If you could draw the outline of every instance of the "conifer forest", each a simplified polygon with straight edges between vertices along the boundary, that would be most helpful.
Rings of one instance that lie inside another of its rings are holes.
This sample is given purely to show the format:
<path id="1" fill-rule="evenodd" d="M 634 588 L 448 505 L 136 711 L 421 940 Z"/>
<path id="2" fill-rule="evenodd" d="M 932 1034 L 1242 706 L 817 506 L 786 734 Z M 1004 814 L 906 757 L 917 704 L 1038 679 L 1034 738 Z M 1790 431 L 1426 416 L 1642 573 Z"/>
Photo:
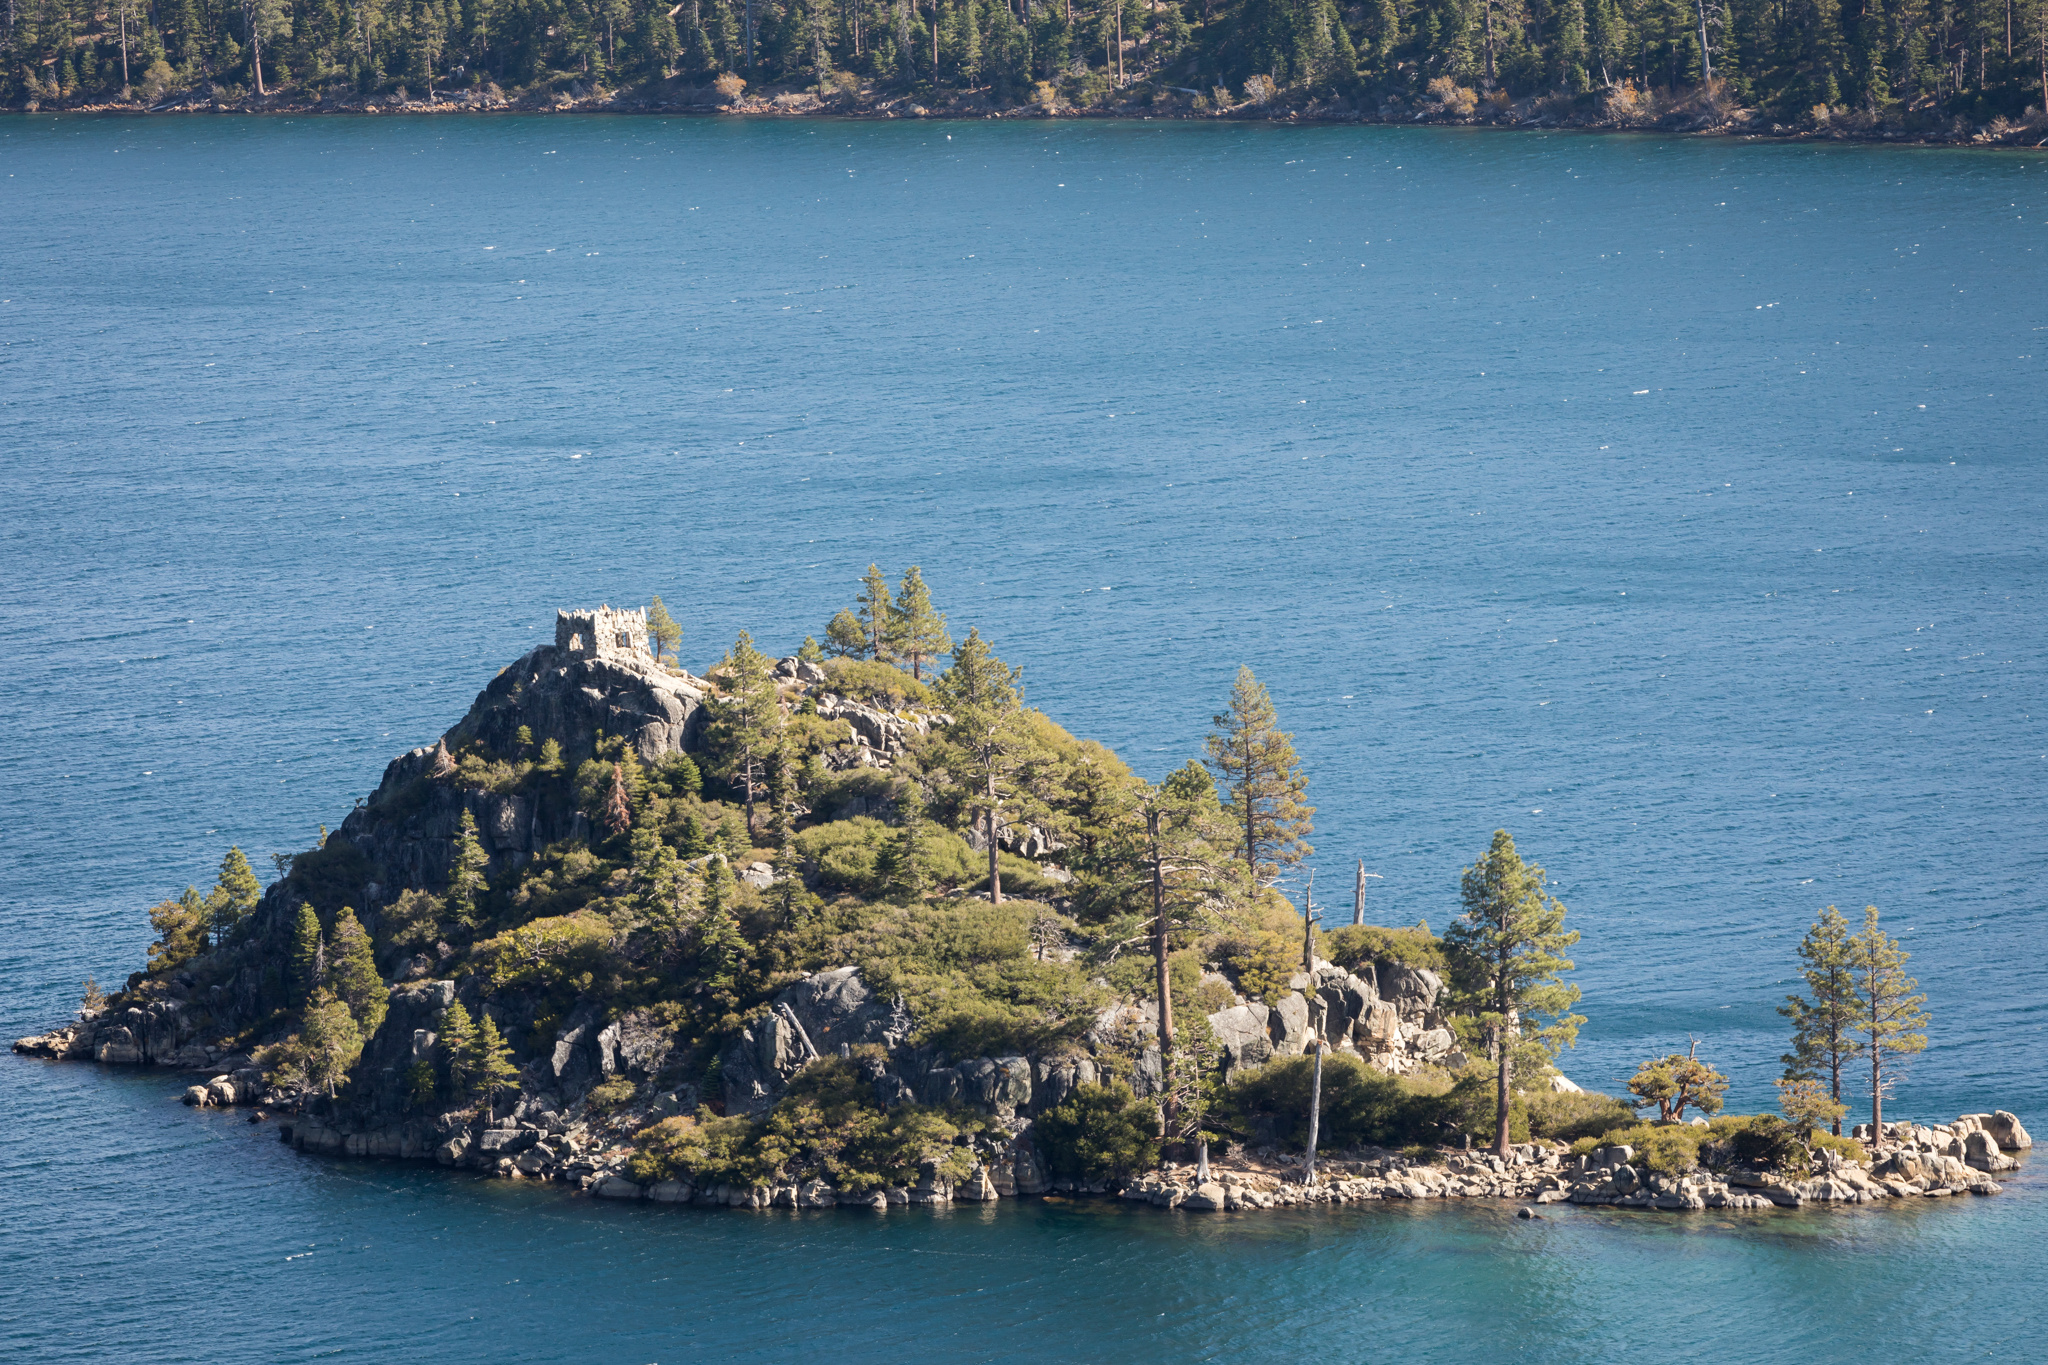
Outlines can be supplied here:
<path id="1" fill-rule="evenodd" d="M 1334 100 L 1340 107 L 1523 123 L 1531 99 L 1567 103 L 1623 123 L 1630 108 L 1687 99 L 1750 107 L 1769 119 L 1934 124 L 2038 119 L 2048 78 L 2048 0 L 1431 0 L 675 0 L 0 0 L 0 99 L 13 108 L 163 100 L 197 88 L 229 101 L 294 93 L 328 99 L 404 90 L 412 100 L 459 92 L 612 91 L 680 82 L 724 92 L 810 91 L 825 99 L 893 93 L 956 106 L 969 93 L 991 108 L 1031 105 L 1125 111 L 1151 102 L 1186 113 Z"/>

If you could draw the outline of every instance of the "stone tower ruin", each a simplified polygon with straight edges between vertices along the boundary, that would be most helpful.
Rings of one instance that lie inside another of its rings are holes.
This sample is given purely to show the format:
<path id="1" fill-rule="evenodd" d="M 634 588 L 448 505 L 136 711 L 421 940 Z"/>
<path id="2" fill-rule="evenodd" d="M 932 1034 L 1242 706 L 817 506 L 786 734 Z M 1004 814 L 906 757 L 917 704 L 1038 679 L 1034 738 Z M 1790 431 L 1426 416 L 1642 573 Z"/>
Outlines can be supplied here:
<path id="1" fill-rule="evenodd" d="M 558 610 L 555 643 L 557 649 L 570 658 L 600 658 L 650 654 L 648 627 L 644 609 L 614 610 L 605 604 L 594 610 Z"/>

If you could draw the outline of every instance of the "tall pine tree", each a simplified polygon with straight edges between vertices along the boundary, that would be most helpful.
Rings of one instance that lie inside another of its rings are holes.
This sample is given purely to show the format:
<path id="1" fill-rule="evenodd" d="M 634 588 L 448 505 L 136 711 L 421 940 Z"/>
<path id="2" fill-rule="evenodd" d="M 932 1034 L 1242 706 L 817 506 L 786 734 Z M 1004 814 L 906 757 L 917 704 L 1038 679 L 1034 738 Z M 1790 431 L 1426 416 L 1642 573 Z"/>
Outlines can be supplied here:
<path id="1" fill-rule="evenodd" d="M 1878 908 L 1867 906 L 1863 930 L 1850 943 L 1850 965 L 1862 1001 L 1857 1025 L 1869 1071 L 1873 1142 L 1883 1142 L 1883 1100 L 1896 1083 L 1899 1058 L 1924 1050 L 1929 1016 L 1923 1008 L 1927 997 L 1917 991 L 1917 982 L 1902 970 L 1909 956 L 1881 928 Z"/>
<path id="2" fill-rule="evenodd" d="M 1853 959 L 1853 939 L 1847 920 L 1832 904 L 1823 910 L 1805 935 L 1798 950 L 1808 994 L 1789 994 L 1778 1012 L 1793 1023 L 1792 1051 L 1782 1056 L 1785 1083 L 1811 1081 L 1824 1084 L 1831 1102 L 1841 1105 L 1845 1069 L 1862 1051 L 1854 1033 L 1862 1012 Z M 1833 1134 L 1840 1136 L 1841 1119 L 1838 1111 L 1832 1121 Z"/>
<path id="3" fill-rule="evenodd" d="M 1229 710 L 1214 717 L 1214 731 L 1207 741 L 1208 763 L 1226 797 L 1225 805 L 1236 821 L 1241 840 L 1239 852 L 1253 881 L 1267 886 L 1313 850 L 1304 837 L 1312 831 L 1313 808 L 1305 803 L 1306 782 L 1288 734 L 1277 730 L 1277 713 L 1266 690 L 1248 667 L 1241 667 L 1231 693 Z"/>
<path id="4" fill-rule="evenodd" d="M 1447 929 L 1443 942 L 1452 965 L 1454 982 L 1476 1003 L 1475 1021 L 1486 1040 L 1495 1065 L 1497 1113 L 1494 1152 L 1508 1156 L 1513 1079 L 1518 1060 L 1526 1065 L 1553 1061 L 1562 1048 L 1571 1045 L 1584 1018 L 1570 1012 L 1580 997 L 1578 986 L 1565 984 L 1560 974 L 1572 970 L 1574 963 L 1562 954 L 1579 940 L 1579 933 L 1564 929 L 1565 905 L 1548 894 L 1544 869 L 1522 861 L 1507 830 L 1497 830 L 1487 853 L 1463 874 L 1461 884 L 1462 916 Z"/>

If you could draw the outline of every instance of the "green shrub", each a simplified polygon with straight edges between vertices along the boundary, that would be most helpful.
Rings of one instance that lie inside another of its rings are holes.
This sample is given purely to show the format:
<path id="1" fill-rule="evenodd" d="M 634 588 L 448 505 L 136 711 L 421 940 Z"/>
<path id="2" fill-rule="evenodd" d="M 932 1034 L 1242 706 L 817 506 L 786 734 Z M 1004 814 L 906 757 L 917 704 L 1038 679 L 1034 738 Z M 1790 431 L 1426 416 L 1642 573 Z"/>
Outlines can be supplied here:
<path id="1" fill-rule="evenodd" d="M 1698 1168 L 1702 1141 L 1711 1136 L 1711 1129 L 1684 1124 L 1639 1124 L 1631 1127 L 1611 1131 L 1604 1136 L 1603 1145 L 1626 1144 L 1635 1150 L 1634 1163 L 1659 1173 L 1671 1175 L 1681 1174 Z"/>
<path id="2" fill-rule="evenodd" d="M 1054 1173 L 1091 1180 L 1125 1178 L 1157 1164 L 1159 1153 L 1156 1135 L 1159 1120 L 1153 1106 L 1136 1100 L 1130 1086 L 1116 1080 L 1106 1085 L 1080 1085 L 1058 1106 L 1037 1118 L 1034 1135 Z"/>
<path id="3" fill-rule="evenodd" d="M 1047 876 L 1038 864 L 1022 857 L 998 849 L 998 863 L 1005 897 L 1016 896 L 1041 900 L 1062 893 L 1066 884 Z M 973 854 L 961 837 L 949 833 L 948 837 L 958 842 L 961 852 L 967 856 L 967 866 L 977 869 L 970 888 L 985 891 L 988 885 L 986 853 Z M 964 875 L 947 883 L 958 886 L 968 886 L 968 881 Z"/>
<path id="4" fill-rule="evenodd" d="M 834 1057 L 813 1062 L 798 1073 L 761 1128 L 758 1148 L 764 1159 L 773 1160 L 780 1170 L 814 1170 L 842 1190 L 859 1193 L 889 1185 L 915 1184 L 925 1163 L 934 1164 L 938 1178 L 954 1183 L 969 1175 L 975 1160 L 972 1150 L 955 1139 L 982 1126 L 980 1118 L 910 1104 L 883 1111 L 854 1060 Z"/>
<path id="5" fill-rule="evenodd" d="M 622 1077 L 615 1077 L 596 1086 L 586 1095 L 586 1104 L 594 1112 L 602 1113 L 630 1101 L 638 1089 L 632 1081 Z"/>
<path id="6" fill-rule="evenodd" d="M 1324 1056 L 1319 1144 L 1335 1149 L 1366 1145 L 1390 1147 L 1421 1141 L 1435 1142 L 1451 1109 L 1443 1089 L 1425 1080 L 1393 1077 L 1368 1066 L 1354 1054 L 1334 1051 Z M 1314 1073 L 1313 1055 L 1279 1057 L 1260 1067 L 1234 1076 L 1216 1106 L 1219 1120 L 1249 1129 L 1263 1120 L 1269 1121 L 1278 1140 L 1289 1147 L 1305 1147 Z"/>
<path id="7" fill-rule="evenodd" d="M 1328 931 L 1322 935 L 1320 943 L 1321 955 L 1334 964 L 1353 970 L 1365 964 L 1388 961 L 1447 974 L 1449 966 L 1442 944 L 1424 925 L 1406 928 L 1346 925 Z"/>
<path id="8" fill-rule="evenodd" d="M 1544 1089 L 1528 1092 L 1521 1097 L 1521 1104 L 1526 1108 L 1529 1133 L 1534 1137 L 1570 1143 L 1583 1138 L 1598 1138 L 1613 1129 L 1631 1126 L 1636 1120 L 1634 1110 L 1624 1102 L 1607 1095 L 1589 1092 L 1554 1092 Z"/>
<path id="9" fill-rule="evenodd" d="M 1806 1142 L 1815 1151 L 1831 1151 L 1850 1161 L 1860 1164 L 1869 1164 L 1870 1157 L 1863 1144 L 1853 1138 L 1836 1136 L 1823 1132 L 1816 1132 L 1808 1135 Z"/>
<path id="10" fill-rule="evenodd" d="M 918 1025 L 912 1041 L 937 1046 L 954 1056 L 998 1055 L 1008 1052 L 1038 1052 L 1085 1029 L 1106 997 L 1075 963 L 1036 960 L 1030 953 L 1029 924 L 1046 907 L 1023 899 L 995 907 L 979 901 L 941 901 L 891 908 L 839 942 L 837 960 L 859 962 L 874 990 L 884 997 L 900 992 Z"/>
<path id="11" fill-rule="evenodd" d="M 706 1108 L 694 1118 L 680 1116 L 666 1119 L 636 1135 L 636 1150 L 627 1167 L 632 1179 L 640 1184 L 687 1178 L 706 1184 L 723 1183 L 751 1186 L 762 1184 L 773 1174 L 773 1166 L 763 1162 L 756 1146 L 756 1123 L 743 1116 L 720 1117 Z"/>
<path id="12" fill-rule="evenodd" d="M 800 1070 L 772 1111 L 759 1122 L 736 1116 L 720 1118 L 703 1109 L 697 1116 L 668 1118 L 637 1134 L 628 1172 L 639 1183 L 688 1178 L 703 1184 L 723 1183 L 753 1186 L 775 1181 L 823 1177 L 842 1190 L 859 1193 L 886 1186 L 915 1184 L 925 1163 L 933 1166 L 939 1178 L 953 1183 L 965 1178 L 976 1162 L 972 1149 L 956 1140 L 983 1127 L 981 1118 L 908 1104 L 884 1111 L 853 1060 L 828 1057 Z"/>
<path id="13" fill-rule="evenodd" d="M 1226 938 L 1212 945 L 1212 952 L 1227 977 L 1234 981 L 1239 992 L 1252 999 L 1271 1005 L 1287 992 L 1289 979 L 1302 968 L 1299 941 L 1290 942 L 1276 934 L 1259 933 L 1251 936 Z"/>
<path id="14" fill-rule="evenodd" d="M 827 675 L 825 689 L 872 706 L 894 711 L 904 709 L 908 706 L 929 707 L 933 704 L 929 688 L 906 672 L 885 663 L 847 658 L 828 659 L 823 666 Z"/>
<path id="15" fill-rule="evenodd" d="M 476 944 L 470 958 L 472 966 L 487 979 L 491 992 L 511 987 L 551 990 L 561 986 L 577 987 L 586 983 L 599 966 L 612 938 L 611 926 L 603 917 L 581 910 L 569 916 L 539 919 Z"/>
<path id="16" fill-rule="evenodd" d="M 702 775 L 694 759 L 689 754 L 677 752 L 663 756 L 647 769 L 647 780 L 650 792 L 668 798 L 698 798 L 702 791 Z"/>
<path id="17" fill-rule="evenodd" d="M 827 886 L 842 888 L 872 899 L 884 894 L 884 855 L 900 836 L 896 829 L 875 818 L 862 816 L 818 825 L 796 835 L 798 853 L 816 866 L 818 879 Z M 922 851 L 927 882 L 935 886 L 960 886 L 972 881 L 976 860 L 958 834 L 927 826 Z"/>

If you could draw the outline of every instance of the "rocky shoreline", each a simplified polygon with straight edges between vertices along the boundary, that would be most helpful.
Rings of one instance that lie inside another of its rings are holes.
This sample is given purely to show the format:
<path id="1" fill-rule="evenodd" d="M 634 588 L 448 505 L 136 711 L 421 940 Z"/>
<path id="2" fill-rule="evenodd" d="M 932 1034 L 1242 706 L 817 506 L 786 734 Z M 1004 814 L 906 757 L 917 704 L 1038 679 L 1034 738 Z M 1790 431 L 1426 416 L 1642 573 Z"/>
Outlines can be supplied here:
<path id="1" fill-rule="evenodd" d="M 1049 1174 L 1011 1100 L 1031 1094 L 1033 1076 L 1057 1092 L 1080 1081 L 1076 1066 L 1063 1077 L 1019 1059 L 949 1069 L 939 1085 L 956 1084 L 962 1070 L 980 1082 L 968 1095 L 1009 1120 L 972 1140 L 976 1163 L 966 1179 L 950 1183 L 928 1165 L 917 1184 L 851 1193 L 819 1179 L 764 1186 L 678 1180 L 637 1183 L 629 1171 L 634 1134 L 651 1122 L 693 1107 L 695 1093 L 663 1093 L 650 1105 L 603 1115 L 543 1094 L 524 1094 L 506 1115 L 443 1114 L 426 1121 L 364 1131 L 322 1097 L 275 1092 L 245 1056 L 227 1055 L 203 1066 L 211 1074 L 184 1090 L 186 1105 L 250 1108 L 250 1122 L 276 1121 L 282 1140 L 308 1154 L 428 1161 L 508 1178 L 561 1182 L 597 1198 L 741 1209 L 886 1208 L 985 1202 L 1035 1196 L 1112 1198 L 1190 1212 L 1278 1209 L 1397 1200 L 1495 1199 L 1540 1206 L 1561 1203 L 1661 1212 L 1781 1208 L 2002 1193 L 1992 1175 L 2016 1169 L 2033 1140 L 2015 1115 L 2006 1111 L 1971 1114 L 1945 1124 L 1889 1123 L 1876 1143 L 1863 1125 L 1853 1135 L 1873 1148 L 1868 1164 L 1819 1150 L 1804 1173 L 1737 1170 L 1665 1174 L 1649 1170 L 1629 1145 L 1611 1145 L 1575 1156 L 1560 1143 L 1517 1143 L 1505 1160 L 1489 1152 L 1447 1150 L 1424 1156 L 1371 1149 L 1329 1155 L 1309 1181 L 1301 1157 L 1237 1155 L 1207 1168 L 1175 1162 L 1127 1181 L 1070 1179 Z M 87 1019 L 13 1044 L 20 1055 L 138 1065 L 160 1015 L 136 1019 Z M 616 1065 L 644 1042 L 614 1023 L 589 1040 Z M 420 1010 L 438 1009 L 454 996 L 453 982 L 429 982 L 406 991 Z M 204 1050 L 172 1050 L 163 1065 L 188 1066 Z M 581 1039 L 573 1039 L 556 1056 L 573 1068 Z"/>

